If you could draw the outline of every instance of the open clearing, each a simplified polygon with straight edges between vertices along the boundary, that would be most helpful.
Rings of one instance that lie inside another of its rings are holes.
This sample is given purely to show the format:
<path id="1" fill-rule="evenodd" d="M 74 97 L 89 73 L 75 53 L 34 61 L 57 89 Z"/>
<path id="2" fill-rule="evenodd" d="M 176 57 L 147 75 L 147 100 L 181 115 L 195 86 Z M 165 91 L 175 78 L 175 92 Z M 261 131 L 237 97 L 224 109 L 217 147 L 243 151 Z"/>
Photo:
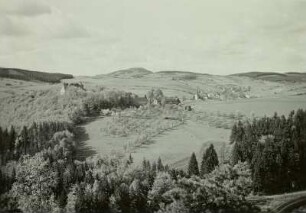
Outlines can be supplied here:
<path id="1" fill-rule="evenodd" d="M 140 163 L 143 159 L 152 160 L 156 160 L 160 156 L 163 162 L 177 168 L 185 168 L 192 152 L 196 152 L 199 161 L 202 153 L 209 144 L 213 143 L 220 156 L 224 150 L 224 145 L 226 150 L 231 149 L 228 143 L 231 129 L 217 128 L 208 122 L 211 117 L 205 117 L 201 122 L 190 115 L 187 120 L 184 124 L 155 136 L 150 144 L 143 145 L 133 150 L 132 155 L 136 162 Z M 275 111 L 280 114 L 288 115 L 291 110 L 301 108 L 305 108 L 306 104 L 306 96 L 291 96 L 289 97 L 265 98 L 238 100 L 234 101 L 210 101 L 206 102 L 200 101 L 193 101 L 189 103 L 193 105 L 194 110 L 191 115 L 195 115 L 209 112 L 216 116 L 212 119 L 223 119 L 224 114 L 237 113 L 237 111 L 249 118 L 254 115 L 257 116 L 272 115 Z M 99 154 L 103 155 L 108 154 L 122 154 L 126 153 L 124 147 L 128 145 L 134 138 L 131 136 L 123 137 L 106 135 L 104 131 L 112 117 L 107 117 L 103 118 L 99 118 L 83 126 L 88 134 L 88 140 L 85 142 Z"/>
<path id="2" fill-rule="evenodd" d="M 132 155 L 135 161 L 139 163 L 144 159 L 155 161 L 160 156 L 164 163 L 177 167 L 184 168 L 186 163 L 184 159 L 188 159 L 192 152 L 199 154 L 202 153 L 203 148 L 202 148 L 205 143 L 205 147 L 212 143 L 216 146 L 217 150 L 221 148 L 223 144 L 227 142 L 231 131 L 223 129 L 211 127 L 207 125 L 197 123 L 193 121 L 187 121 L 186 123 L 173 129 L 173 130 L 165 132 L 160 135 L 156 136 L 151 144 L 141 146 L 133 151 Z M 93 148 L 97 153 L 102 155 L 109 154 L 120 154 L 124 153 L 124 146 L 132 140 L 132 137 L 115 137 L 107 136 L 103 130 L 107 124 L 107 119 L 113 119 L 108 117 L 106 118 L 99 118 L 83 126 L 88 134 L 88 138 L 86 141 L 87 145 Z"/>

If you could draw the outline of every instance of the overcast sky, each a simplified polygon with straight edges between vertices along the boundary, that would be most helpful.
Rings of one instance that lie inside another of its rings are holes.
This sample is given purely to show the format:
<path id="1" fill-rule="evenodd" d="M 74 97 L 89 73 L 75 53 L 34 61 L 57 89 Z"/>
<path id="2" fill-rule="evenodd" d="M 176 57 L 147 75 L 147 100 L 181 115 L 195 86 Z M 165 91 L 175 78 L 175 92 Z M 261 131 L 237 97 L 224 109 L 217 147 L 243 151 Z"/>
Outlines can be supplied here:
<path id="1" fill-rule="evenodd" d="M 0 0 L 0 66 L 21 68 L 54 72 L 70 73 L 76 75 L 95 75 L 131 67 L 144 67 L 153 71 L 166 70 L 185 70 L 205 73 L 220 74 L 226 74 L 251 71 L 306 71 L 306 0 L 86 0 Z"/>

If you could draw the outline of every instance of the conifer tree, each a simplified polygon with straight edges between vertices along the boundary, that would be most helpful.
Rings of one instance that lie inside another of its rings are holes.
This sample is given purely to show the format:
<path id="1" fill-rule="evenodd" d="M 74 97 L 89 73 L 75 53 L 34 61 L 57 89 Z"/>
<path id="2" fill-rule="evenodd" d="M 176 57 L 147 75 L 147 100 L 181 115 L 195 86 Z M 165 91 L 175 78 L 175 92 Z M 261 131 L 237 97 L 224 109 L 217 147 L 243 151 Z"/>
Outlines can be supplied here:
<path id="1" fill-rule="evenodd" d="M 133 158 L 131 154 L 132 153 L 130 153 L 128 158 L 126 162 L 127 165 L 129 165 L 133 163 Z"/>
<path id="2" fill-rule="evenodd" d="M 27 154 L 28 147 L 29 143 L 29 139 L 28 130 L 26 126 L 24 126 L 21 133 L 21 142 L 22 152 L 23 154 Z"/>
<path id="3" fill-rule="evenodd" d="M 11 127 L 9 137 L 10 138 L 9 141 L 10 141 L 9 146 L 9 150 L 12 152 L 14 149 L 14 145 L 17 134 L 16 135 L 15 129 L 12 125 Z"/>
<path id="4" fill-rule="evenodd" d="M 157 171 L 157 165 L 155 161 L 154 161 L 152 165 L 152 171 L 155 172 Z"/>
<path id="5" fill-rule="evenodd" d="M 190 159 L 188 167 L 188 175 L 190 176 L 194 175 L 198 176 L 199 174 L 198 161 L 197 161 L 195 153 L 193 152 Z"/>
<path id="6" fill-rule="evenodd" d="M 158 158 L 157 167 L 158 172 L 159 171 L 163 171 L 164 170 L 164 166 L 163 165 L 160 157 Z"/>
<path id="7" fill-rule="evenodd" d="M 208 149 L 207 149 L 203 155 L 201 166 L 201 176 L 205 176 L 204 175 L 209 173 L 212 172 L 219 163 L 217 154 L 215 150 L 213 145 L 211 144 Z"/>
<path id="8" fill-rule="evenodd" d="M 2 133 L 3 135 L 2 130 L 2 129 L 0 126 L 0 166 L 3 162 L 1 161 L 3 160 L 2 157 L 3 156 L 5 151 L 4 150 L 4 145 L 3 138 Z"/>
<path id="9" fill-rule="evenodd" d="M 232 128 L 231 134 L 230 137 L 230 143 L 234 143 L 236 141 L 237 133 L 237 124 L 235 123 Z"/>

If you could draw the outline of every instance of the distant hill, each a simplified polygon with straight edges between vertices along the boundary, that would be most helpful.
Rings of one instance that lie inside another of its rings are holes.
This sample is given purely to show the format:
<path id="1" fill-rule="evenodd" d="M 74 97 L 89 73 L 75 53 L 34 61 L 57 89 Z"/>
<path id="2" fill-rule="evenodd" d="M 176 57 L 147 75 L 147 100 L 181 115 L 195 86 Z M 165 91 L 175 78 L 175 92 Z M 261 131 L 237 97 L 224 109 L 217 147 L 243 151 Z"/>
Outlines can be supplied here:
<path id="1" fill-rule="evenodd" d="M 124 69 L 116 71 L 103 75 L 98 75 L 94 77 L 96 78 L 100 78 L 105 76 L 109 76 L 119 78 L 140 78 L 145 76 L 149 74 L 152 74 L 153 72 L 148 70 L 144 68 L 138 67 L 134 68 Z"/>
<path id="2" fill-rule="evenodd" d="M 164 71 L 161 71 L 155 72 L 161 74 L 173 75 L 177 74 L 182 75 L 210 75 L 208 74 L 201 73 L 186 71 L 175 71 L 168 70 Z"/>
<path id="3" fill-rule="evenodd" d="M 171 77 L 173 81 L 174 80 L 184 80 L 188 81 L 192 80 L 196 80 L 198 77 L 206 75 L 205 76 L 209 75 L 210 74 L 205 74 L 201 73 L 186 71 L 167 70 L 165 71 L 159 71 L 155 73 L 158 75 L 160 75 L 164 77 Z"/>
<path id="4" fill-rule="evenodd" d="M 155 78 L 157 76 L 165 76 L 175 78 L 181 78 L 187 80 L 192 80 L 197 78 L 197 76 L 206 75 L 210 75 L 208 74 L 199 73 L 187 71 L 182 71 L 170 70 L 153 72 L 144 68 L 140 68 L 136 67 L 136 68 L 123 69 L 106 74 L 103 74 L 95 76 L 94 78 L 102 78 L 106 76 L 117 78 L 141 78 L 148 75 L 154 74 Z"/>
<path id="5" fill-rule="evenodd" d="M 231 76 L 249 77 L 250 78 L 262 80 L 278 82 L 306 82 L 306 73 L 292 72 L 285 73 L 269 72 L 248 72 L 246 73 L 242 73 L 232 74 Z"/>
<path id="6" fill-rule="evenodd" d="M 68 74 L 56 73 L 52 73 L 33 71 L 21 69 L 11 68 L 1 68 L 0 66 L 0 77 L 7 78 L 22 80 L 29 81 L 38 81 L 50 83 L 58 83 L 63 79 L 69 79 L 73 78 L 73 75 Z"/>

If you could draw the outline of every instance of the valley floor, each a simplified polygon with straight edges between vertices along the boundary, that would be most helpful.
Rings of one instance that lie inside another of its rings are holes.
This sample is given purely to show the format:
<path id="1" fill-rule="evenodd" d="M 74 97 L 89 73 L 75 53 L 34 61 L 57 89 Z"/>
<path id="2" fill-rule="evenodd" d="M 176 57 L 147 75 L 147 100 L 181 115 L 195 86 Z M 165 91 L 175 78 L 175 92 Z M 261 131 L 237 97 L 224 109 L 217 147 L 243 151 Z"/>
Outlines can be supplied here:
<path id="1" fill-rule="evenodd" d="M 176 168 L 180 168 L 184 169 L 187 165 L 191 153 L 195 152 L 199 161 L 203 152 L 210 144 L 214 145 L 219 155 L 226 155 L 231 147 L 229 144 L 230 128 L 217 128 L 212 121 L 220 119 L 218 122 L 227 122 L 223 117 L 231 114 L 235 114 L 238 112 L 246 118 L 250 118 L 253 116 L 262 116 L 266 115 L 271 116 L 275 111 L 279 114 L 283 114 L 287 116 L 291 110 L 296 110 L 299 108 L 305 108 L 306 104 L 306 97 L 298 96 L 290 96 L 286 97 L 264 98 L 238 100 L 234 101 L 213 101 L 209 102 L 197 101 L 190 102 L 194 110 L 182 125 L 177 126 L 154 137 L 151 143 L 130 150 L 136 163 L 141 163 L 143 159 L 152 160 L 157 160 L 159 156 L 164 163 Z M 109 154 L 118 155 L 122 155 L 127 154 L 125 148 L 134 139 L 133 135 L 125 137 L 107 135 L 104 131 L 112 117 L 100 117 L 82 126 L 88 137 L 84 140 L 87 146 L 91 147 L 96 154 L 105 155 Z M 198 117 L 204 113 L 205 115 L 199 121 Z"/>

